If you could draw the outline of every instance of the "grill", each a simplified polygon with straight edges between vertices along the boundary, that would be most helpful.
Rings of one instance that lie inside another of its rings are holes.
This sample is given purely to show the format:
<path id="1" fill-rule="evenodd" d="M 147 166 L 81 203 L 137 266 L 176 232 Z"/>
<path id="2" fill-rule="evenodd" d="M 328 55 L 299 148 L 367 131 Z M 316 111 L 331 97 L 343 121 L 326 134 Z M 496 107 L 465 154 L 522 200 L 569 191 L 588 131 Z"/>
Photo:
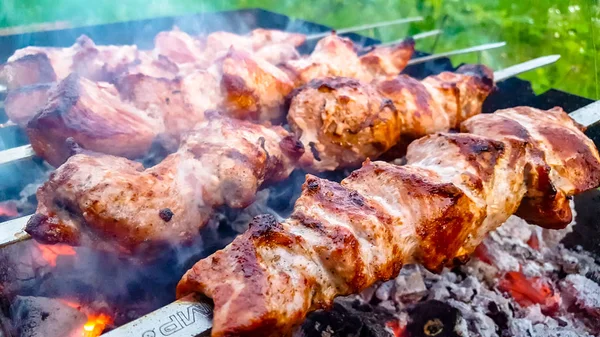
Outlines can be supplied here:
<path id="1" fill-rule="evenodd" d="M 116 256 L 102 256 L 82 248 L 73 253 L 69 250 L 39 251 L 40 256 L 52 255 L 55 259 L 53 269 L 29 270 L 25 277 L 10 274 L 20 270 L 7 262 L 13 257 L 37 249 L 31 240 L 0 249 L 0 264 L 4 269 L 0 274 L 0 301 L 4 316 L 0 336 L 33 336 L 50 327 L 56 336 L 64 332 L 56 326 L 81 326 L 91 316 L 100 321 L 99 312 L 108 311 L 114 319 L 114 328 L 173 301 L 174 287 L 184 271 L 196 261 L 222 247 L 243 229 L 250 216 L 266 211 L 288 215 L 304 179 L 304 172 L 296 172 L 288 179 L 258 196 L 259 202 L 241 213 L 223 209 L 218 220 L 203 234 L 204 240 L 192 249 L 166 252 L 163 258 L 142 266 L 130 261 L 122 261 Z M 436 279 L 418 266 L 412 266 L 397 279 L 393 285 L 379 284 L 369 293 L 336 302 L 332 311 L 312 314 L 297 333 L 302 336 L 349 336 L 354 331 L 360 331 L 360 336 L 420 335 L 435 336 L 445 327 L 454 326 L 465 313 L 448 304 L 447 298 L 424 301 L 423 287 L 430 289 L 436 284 L 443 284 L 444 279 Z M 256 28 L 267 28 L 306 33 L 328 32 L 327 27 L 259 9 L 243 10 L 154 19 L 0 37 L 0 59 L 3 63 L 16 50 L 30 45 L 68 47 L 80 34 L 86 34 L 98 44 L 136 44 L 142 49 L 151 49 L 154 35 L 176 26 L 191 34 L 203 34 L 222 30 L 241 34 Z M 0 166 L 0 221 L 31 213 L 35 210 L 35 187 L 47 178 L 51 168 L 39 158 L 30 158 Z M 497 84 L 497 90 L 484 102 L 483 113 L 489 113 L 499 109 L 523 105 L 546 109 L 559 105 L 569 112 L 591 104 L 591 100 L 553 89 L 539 95 L 534 94 L 530 83 L 516 78 L 511 78 Z M 198 320 L 210 309 L 183 301 L 143 320 L 132 330 L 115 329 L 110 336 L 127 336 L 134 332 L 142 336 L 193 336 L 203 323 Z M 583 254 L 574 257 L 583 259 L 588 252 L 593 258 L 600 259 L 600 248 L 595 239 L 600 232 L 597 221 L 600 192 L 594 190 L 575 197 L 574 204 L 577 214 L 575 230 L 561 240 L 564 245 Z M 9 124 L 3 109 L 0 113 L 0 151 L 28 144 L 27 136 L 17 126 Z M 455 70 L 448 57 L 408 66 L 404 73 L 419 79 L 445 71 Z M 125 289 L 111 294 L 111 288 L 92 282 L 93 274 L 81 277 L 61 277 L 57 280 L 43 281 L 45 276 L 84 273 L 108 275 L 119 279 Z M 397 303 L 410 303 L 403 313 L 412 317 L 409 324 L 401 328 L 395 325 L 397 319 L 387 311 L 392 292 L 401 294 Z M 69 304 L 69 296 L 73 291 L 60 286 L 62 281 L 70 287 L 79 287 L 74 293 L 79 295 L 87 293 L 86 300 L 76 308 Z M 366 47 L 378 43 L 374 39 L 351 33 L 346 35 L 358 45 Z M 585 132 L 596 144 L 600 144 L 600 125 L 594 125 Z M 325 174 L 327 178 L 338 181 L 348 172 L 338 171 Z M 307 54 L 314 48 L 316 41 L 308 41 L 300 51 Z M 114 272 L 115 265 L 124 270 L 136 270 L 125 277 Z M 503 242 L 505 234 L 487 243 L 492 246 Z M 496 326 L 507 325 L 501 317 L 493 320 Z M 463 271 L 457 269 L 447 273 L 459 277 Z M 46 298 L 57 297 L 63 301 L 57 304 Z M 97 336 L 87 332 L 86 324 L 82 336 Z M 428 55 L 417 51 L 413 58 Z M 99 299 L 94 297 L 95 292 L 105 294 Z M 92 309 L 96 314 L 80 313 Z"/>

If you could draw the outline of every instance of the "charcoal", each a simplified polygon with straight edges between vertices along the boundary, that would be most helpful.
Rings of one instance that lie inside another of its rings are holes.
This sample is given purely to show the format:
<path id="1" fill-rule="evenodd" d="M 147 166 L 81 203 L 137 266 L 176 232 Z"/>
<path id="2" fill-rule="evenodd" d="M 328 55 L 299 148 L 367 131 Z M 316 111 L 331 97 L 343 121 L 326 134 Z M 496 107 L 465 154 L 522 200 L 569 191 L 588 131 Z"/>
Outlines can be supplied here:
<path id="1" fill-rule="evenodd" d="M 39 297 L 17 296 L 12 306 L 12 313 L 14 329 L 18 336 L 25 337 L 67 336 L 72 333 L 74 327 L 81 327 L 87 322 L 87 316 L 83 313 L 55 299 Z"/>
<path id="2" fill-rule="evenodd" d="M 433 300 L 418 303 L 408 308 L 409 320 L 406 329 L 408 336 L 413 337 L 427 336 L 446 337 L 461 337 L 456 331 L 456 326 L 460 324 L 460 314 L 459 310 L 444 302 Z"/>
<path id="3" fill-rule="evenodd" d="M 331 311 L 318 311 L 309 315 L 304 323 L 294 335 L 296 337 L 393 337 L 391 332 L 386 326 L 387 322 L 393 320 L 392 315 L 381 312 L 374 312 L 370 306 L 366 305 L 362 305 L 359 301 L 349 298 L 337 298 Z"/>

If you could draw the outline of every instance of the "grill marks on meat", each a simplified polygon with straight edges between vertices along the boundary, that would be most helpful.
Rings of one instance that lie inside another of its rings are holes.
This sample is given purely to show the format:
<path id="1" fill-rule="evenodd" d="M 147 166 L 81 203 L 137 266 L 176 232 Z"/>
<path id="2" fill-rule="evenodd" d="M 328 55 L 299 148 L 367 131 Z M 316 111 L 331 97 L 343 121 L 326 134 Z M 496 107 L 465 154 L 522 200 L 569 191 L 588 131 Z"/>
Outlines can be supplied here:
<path id="1" fill-rule="evenodd" d="M 560 108 L 546 111 L 523 107 L 498 111 L 490 115 L 479 115 L 463 122 L 463 130 L 471 132 L 462 134 L 436 133 L 419 140 L 408 147 L 406 166 L 397 166 L 383 162 L 367 162 L 339 184 L 308 175 L 291 217 L 280 224 L 270 217 L 256 218 L 249 230 L 224 249 L 199 262 L 184 275 L 177 288 L 177 297 L 196 291 L 213 299 L 215 304 L 212 336 L 287 336 L 309 311 L 330 307 L 335 296 L 358 292 L 377 281 L 394 277 L 404 263 L 420 262 L 434 271 L 471 253 L 488 232 L 500 225 L 518 209 L 522 199 L 528 195 L 538 195 L 541 199 L 548 190 L 540 190 L 531 177 L 540 162 L 551 168 L 547 177 L 557 192 L 568 196 L 600 185 L 600 158 L 594 146 Z M 499 116 L 512 124 L 495 122 Z M 560 146 L 567 138 L 571 145 Z M 569 171 L 561 170 L 569 164 Z"/>
<path id="2" fill-rule="evenodd" d="M 50 178 L 37 192 L 38 204 L 37 214 L 29 222 L 26 229 L 36 240 L 48 243 L 67 243 L 73 245 L 87 245 L 102 249 L 115 249 L 127 253 L 146 252 L 167 243 L 179 244 L 194 238 L 213 213 L 213 208 L 223 205 L 237 208 L 247 206 L 253 201 L 258 188 L 265 182 L 272 182 L 282 179 L 290 174 L 294 165 L 281 144 L 289 135 L 282 127 L 267 127 L 242 121 L 219 118 L 205 121 L 184 140 L 179 150 L 154 167 L 144 170 L 140 164 L 123 158 L 97 154 L 78 154 L 73 156 L 53 173 Z"/>
<path id="3" fill-rule="evenodd" d="M 528 190 L 516 214 L 529 222 L 545 227 L 556 229 L 563 228 L 571 222 L 572 216 L 568 201 L 571 196 L 595 187 L 600 175 L 597 153 L 592 141 L 587 138 L 581 138 L 581 131 L 559 107 L 546 111 L 544 123 L 539 123 L 539 116 L 534 109 L 521 107 L 499 111 L 488 118 L 476 116 L 462 124 L 462 130 L 496 139 L 511 138 L 536 144 L 528 149 L 530 160 L 527 165 L 526 178 Z"/>
<path id="4" fill-rule="evenodd" d="M 292 129 L 304 144 L 314 144 L 311 152 L 306 152 L 300 163 L 304 168 L 315 171 L 333 170 L 338 168 L 355 167 L 368 158 L 376 158 L 387 152 L 388 157 L 400 157 L 405 153 L 407 145 L 414 140 L 429 134 L 457 128 L 461 122 L 467 118 L 480 113 L 483 102 L 493 88 L 492 71 L 482 66 L 463 66 L 455 73 L 446 72 L 419 81 L 402 74 L 391 80 L 370 84 L 343 77 L 333 77 L 311 81 L 307 84 L 293 91 L 290 97 L 290 108 L 288 114 L 288 121 Z"/>
<path id="5" fill-rule="evenodd" d="M 307 85 L 298 89 L 292 97 L 288 114 L 288 121 L 293 132 L 298 135 L 302 144 L 314 144 L 311 151 L 306 151 L 299 163 L 305 168 L 315 171 L 323 171 L 352 166 L 357 166 L 368 157 L 376 157 L 391 148 L 399 139 L 403 119 L 392 103 L 377 91 L 374 87 L 354 79 L 339 77 L 311 80 Z"/>
<path id="6" fill-rule="evenodd" d="M 391 80 L 384 81 L 377 84 L 382 94 L 391 99 L 405 117 L 405 122 L 402 133 L 406 140 L 413 140 L 432 133 L 458 128 L 461 122 L 472 116 L 480 113 L 483 102 L 491 92 L 493 88 L 493 72 L 488 68 L 481 65 L 469 65 L 460 67 L 456 72 L 444 72 L 437 75 L 430 76 L 421 81 L 412 78 L 402 74 Z"/>
<path id="7" fill-rule="evenodd" d="M 44 108 L 27 124 L 27 133 L 34 151 L 54 166 L 62 164 L 71 154 L 71 149 L 66 144 L 66 139 L 70 137 L 78 144 L 84 148 L 108 154 L 135 158 L 147 152 L 156 135 L 162 130 L 161 122 L 150 117 L 145 113 L 128 104 L 121 101 L 114 86 L 104 82 L 93 82 L 77 75 L 70 75 L 53 89 Z"/>

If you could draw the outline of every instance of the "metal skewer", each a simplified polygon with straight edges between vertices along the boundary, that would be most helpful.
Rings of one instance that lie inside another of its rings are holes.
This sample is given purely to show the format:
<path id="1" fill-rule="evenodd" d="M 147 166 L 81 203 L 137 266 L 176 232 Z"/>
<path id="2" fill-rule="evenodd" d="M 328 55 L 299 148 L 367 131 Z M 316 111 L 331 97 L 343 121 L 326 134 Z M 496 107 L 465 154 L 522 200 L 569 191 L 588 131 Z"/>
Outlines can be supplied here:
<path id="1" fill-rule="evenodd" d="M 443 33 L 443 31 L 439 29 L 435 30 L 429 31 L 421 33 L 416 34 L 412 36 L 409 37 L 413 39 L 414 40 L 418 40 L 429 37 L 435 36 Z M 407 37 L 406 37 L 404 38 L 403 38 L 378 44 L 371 46 L 366 47 L 363 49 L 369 49 L 375 46 L 378 47 L 382 47 L 399 44 L 407 39 Z"/>
<path id="2" fill-rule="evenodd" d="M 21 160 L 32 158 L 36 155 L 31 145 L 24 145 L 6 150 L 0 151 L 0 165 L 6 164 L 11 162 L 15 162 Z"/>
<path id="3" fill-rule="evenodd" d="M 409 60 L 408 65 L 418 64 L 445 57 L 453 56 L 468 53 L 487 50 L 498 48 L 505 46 L 507 42 L 500 42 L 496 43 L 490 43 L 458 50 L 431 55 L 426 56 L 413 59 Z"/>
<path id="4" fill-rule="evenodd" d="M 6 221 L 0 224 L 0 248 L 22 241 L 30 239 L 30 236 L 24 230 L 28 220 L 32 216 L 26 216 Z"/>
<path id="5" fill-rule="evenodd" d="M 162 336 L 171 335 L 177 332 L 176 337 L 208 336 L 212 327 L 212 306 L 206 301 L 198 298 L 194 299 L 194 295 L 189 295 L 183 298 L 161 308 L 102 336 L 109 337 L 142 336 Z M 600 100 L 569 114 L 577 122 L 584 125 L 589 126 L 600 122 Z M 163 334 L 161 335 L 155 332 L 157 331 Z"/>
<path id="6" fill-rule="evenodd" d="M 0 248 L 30 238 L 30 237 L 25 231 L 25 225 L 31 216 L 26 216 L 0 224 Z M 494 78 L 496 82 L 498 82 L 510 77 L 551 64 L 557 61 L 560 55 L 554 55 L 552 56 L 542 57 L 513 66 L 494 72 Z M 5 153 L 13 150 L 27 154 L 25 157 L 19 157 L 15 154 L 11 155 L 15 158 L 22 159 L 35 156 L 30 145 L 26 145 L 21 147 L 0 152 L 0 159 L 1 161 Z M 10 222 L 10 226 L 5 231 L 5 225 Z M 597 105 L 595 109 L 599 109 Z"/>
<path id="7" fill-rule="evenodd" d="M 308 35 L 306 37 L 306 41 L 310 40 L 319 39 L 331 35 L 332 31 L 339 35 L 347 33 L 376 28 L 413 22 L 422 21 L 424 17 L 413 17 L 381 22 L 372 24 L 368 24 L 357 26 L 339 29 Z"/>

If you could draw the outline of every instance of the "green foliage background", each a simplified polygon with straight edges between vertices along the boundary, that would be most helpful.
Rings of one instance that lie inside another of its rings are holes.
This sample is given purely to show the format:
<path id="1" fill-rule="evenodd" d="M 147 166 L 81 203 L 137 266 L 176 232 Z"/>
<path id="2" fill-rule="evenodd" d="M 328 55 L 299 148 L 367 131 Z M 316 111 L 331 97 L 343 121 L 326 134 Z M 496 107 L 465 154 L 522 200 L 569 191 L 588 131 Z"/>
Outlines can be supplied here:
<path id="1" fill-rule="evenodd" d="M 0 28 L 42 22 L 69 21 L 76 25 L 84 25 L 199 12 L 254 7 L 258 7 L 282 13 L 291 16 L 340 28 L 355 25 L 418 15 L 426 17 L 425 21 L 414 24 L 365 32 L 386 41 L 399 38 L 407 35 L 442 27 L 445 33 L 440 39 L 431 38 L 417 42 L 420 50 L 440 52 L 488 42 L 506 41 L 508 46 L 498 50 L 453 58 L 454 62 L 482 62 L 496 69 L 540 56 L 559 53 L 562 57 L 558 64 L 522 75 L 532 81 L 537 92 L 553 87 L 591 98 L 600 99 L 600 0 L 484 0 L 472 1 L 450 0 L 367 0 L 359 1 L 337 0 L 310 1 L 304 0 L 242 0 L 222 1 L 200 0 L 44 0 L 0 0 Z"/>

